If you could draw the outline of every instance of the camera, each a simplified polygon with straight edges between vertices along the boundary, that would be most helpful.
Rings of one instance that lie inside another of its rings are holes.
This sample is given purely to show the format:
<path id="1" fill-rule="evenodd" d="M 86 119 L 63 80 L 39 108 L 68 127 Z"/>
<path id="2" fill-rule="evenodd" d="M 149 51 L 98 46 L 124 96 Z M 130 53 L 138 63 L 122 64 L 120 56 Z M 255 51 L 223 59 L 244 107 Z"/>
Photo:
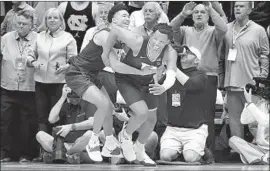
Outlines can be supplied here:
<path id="1" fill-rule="evenodd" d="M 249 92 L 250 88 L 252 90 L 252 94 L 257 95 L 265 99 L 266 99 L 270 100 L 270 80 L 269 80 L 265 78 L 259 77 L 255 77 L 252 79 L 256 81 L 255 85 L 251 84 L 250 83 L 245 86 L 247 92 Z M 262 87 L 260 87 L 260 84 L 265 85 Z"/>

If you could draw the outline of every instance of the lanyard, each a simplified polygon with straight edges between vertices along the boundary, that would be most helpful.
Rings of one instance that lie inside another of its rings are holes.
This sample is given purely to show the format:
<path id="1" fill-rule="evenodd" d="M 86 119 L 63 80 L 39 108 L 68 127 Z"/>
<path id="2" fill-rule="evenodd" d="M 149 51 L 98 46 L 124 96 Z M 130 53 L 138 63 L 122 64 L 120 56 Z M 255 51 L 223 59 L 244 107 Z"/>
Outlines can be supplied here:
<path id="1" fill-rule="evenodd" d="M 22 57 L 25 49 L 26 47 L 26 43 L 23 39 L 19 38 L 18 43 L 17 41 L 19 50 L 21 57 Z"/>
<path id="2" fill-rule="evenodd" d="M 235 23 L 233 26 L 233 35 L 232 33 L 233 41 L 233 47 L 232 45 L 233 49 L 235 46 L 236 40 L 240 35 L 243 30 L 246 29 L 247 25 L 248 26 L 250 22 L 250 19 L 247 24 L 242 28 L 241 27 L 240 31 L 235 35 L 234 31 L 235 33 Z"/>

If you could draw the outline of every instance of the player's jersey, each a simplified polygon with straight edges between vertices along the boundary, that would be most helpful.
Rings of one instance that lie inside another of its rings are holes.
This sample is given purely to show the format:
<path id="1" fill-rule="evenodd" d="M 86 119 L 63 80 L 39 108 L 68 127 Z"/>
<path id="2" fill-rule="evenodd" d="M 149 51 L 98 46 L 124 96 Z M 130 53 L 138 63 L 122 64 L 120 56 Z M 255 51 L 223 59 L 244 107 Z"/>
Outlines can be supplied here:
<path id="1" fill-rule="evenodd" d="M 147 55 L 147 45 L 149 41 L 149 37 L 144 37 L 143 44 L 137 56 L 133 56 L 133 51 L 130 49 L 127 54 L 126 57 L 121 59 L 121 63 L 122 62 L 130 66 L 140 70 L 142 66 L 143 65 L 147 65 L 159 67 L 162 65 L 162 61 L 163 59 L 164 53 L 167 47 L 165 47 L 155 61 L 150 61 Z M 125 79 L 129 80 L 133 82 L 142 85 L 147 86 L 150 84 L 149 83 L 153 82 L 153 74 L 151 75 L 142 76 L 142 75 L 123 74 L 119 73 L 115 73 L 116 78 Z"/>
<path id="2" fill-rule="evenodd" d="M 95 44 L 95 43 L 93 40 L 95 36 L 98 32 L 97 32 L 82 51 L 77 57 L 73 57 L 70 61 L 70 63 L 77 67 L 90 72 L 93 71 L 102 71 L 105 66 L 102 60 L 101 56 L 103 52 L 103 47 Z M 106 28 L 99 31 L 99 32 L 103 30 L 110 31 L 108 30 L 110 29 Z"/>

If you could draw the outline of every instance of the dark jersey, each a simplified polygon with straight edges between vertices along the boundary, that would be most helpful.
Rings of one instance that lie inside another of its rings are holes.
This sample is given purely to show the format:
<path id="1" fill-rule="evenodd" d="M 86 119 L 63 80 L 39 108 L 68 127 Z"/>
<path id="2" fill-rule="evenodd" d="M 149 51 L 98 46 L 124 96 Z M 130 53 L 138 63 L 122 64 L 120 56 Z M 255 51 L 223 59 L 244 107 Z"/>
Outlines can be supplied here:
<path id="1" fill-rule="evenodd" d="M 149 37 L 144 37 L 143 44 L 137 56 L 133 56 L 133 51 L 130 49 L 127 54 L 126 57 L 121 59 L 121 63 L 122 62 L 130 66 L 140 70 L 143 64 L 143 63 L 151 66 L 161 67 L 164 54 L 164 53 L 167 47 L 165 47 L 155 61 L 150 61 L 147 54 L 147 45 L 149 41 Z M 131 81 L 137 84 L 144 86 L 148 86 L 149 84 L 149 83 L 153 82 L 153 74 L 151 75 L 141 76 L 143 75 L 137 75 L 127 74 L 115 73 L 116 77 L 122 79 L 126 79 Z"/>
<path id="2" fill-rule="evenodd" d="M 90 1 L 89 4 L 85 9 L 78 11 L 72 8 L 71 3 L 72 2 L 68 2 L 67 5 L 65 12 L 63 17 L 64 17 L 65 22 L 66 26 L 66 31 L 72 34 L 75 39 L 77 43 L 77 48 L 79 53 L 81 48 L 81 47 L 86 31 L 91 27 L 95 26 L 95 23 L 92 16 L 92 4 Z"/>
<path id="3" fill-rule="evenodd" d="M 90 72 L 93 71 L 102 71 L 105 66 L 102 60 L 101 56 L 103 52 L 103 47 L 95 44 L 95 43 L 93 40 L 95 36 L 98 32 L 97 32 L 93 37 L 82 51 L 77 57 L 73 57 L 71 60 L 71 62 L 74 66 L 79 67 L 79 68 Z M 103 29 L 99 31 L 99 32 L 105 30 L 109 31 L 109 29 Z"/>

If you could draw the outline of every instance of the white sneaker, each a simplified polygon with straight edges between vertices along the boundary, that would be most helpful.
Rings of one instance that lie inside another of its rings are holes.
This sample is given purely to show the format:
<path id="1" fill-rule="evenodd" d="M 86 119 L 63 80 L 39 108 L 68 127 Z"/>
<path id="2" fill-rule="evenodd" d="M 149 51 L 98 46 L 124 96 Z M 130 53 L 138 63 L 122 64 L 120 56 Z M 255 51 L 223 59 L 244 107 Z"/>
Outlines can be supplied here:
<path id="1" fill-rule="evenodd" d="M 138 148 L 135 143 L 134 145 L 134 149 L 136 156 L 136 162 L 134 163 L 138 164 L 141 164 L 145 166 L 156 166 L 156 164 L 146 153 L 144 148 L 142 149 Z"/>
<path id="2" fill-rule="evenodd" d="M 109 144 L 106 140 L 105 144 L 102 149 L 101 155 L 105 157 L 113 157 L 122 158 L 123 156 L 121 152 L 120 143 L 116 140 L 118 139 L 114 138 L 114 142 L 109 142 Z"/>
<path id="3" fill-rule="evenodd" d="M 102 162 L 103 160 L 103 159 L 100 152 L 100 146 L 99 141 L 96 141 L 96 142 L 92 140 L 91 139 L 86 147 L 86 150 L 90 159 L 95 162 Z"/>
<path id="4" fill-rule="evenodd" d="M 120 144 L 121 142 L 121 147 L 124 158 L 129 162 L 135 161 L 136 160 L 136 156 L 134 151 L 133 146 L 132 138 L 130 136 L 126 135 L 124 135 L 124 130 L 125 132 L 124 128 L 119 134 L 118 136 L 119 138 Z"/>

